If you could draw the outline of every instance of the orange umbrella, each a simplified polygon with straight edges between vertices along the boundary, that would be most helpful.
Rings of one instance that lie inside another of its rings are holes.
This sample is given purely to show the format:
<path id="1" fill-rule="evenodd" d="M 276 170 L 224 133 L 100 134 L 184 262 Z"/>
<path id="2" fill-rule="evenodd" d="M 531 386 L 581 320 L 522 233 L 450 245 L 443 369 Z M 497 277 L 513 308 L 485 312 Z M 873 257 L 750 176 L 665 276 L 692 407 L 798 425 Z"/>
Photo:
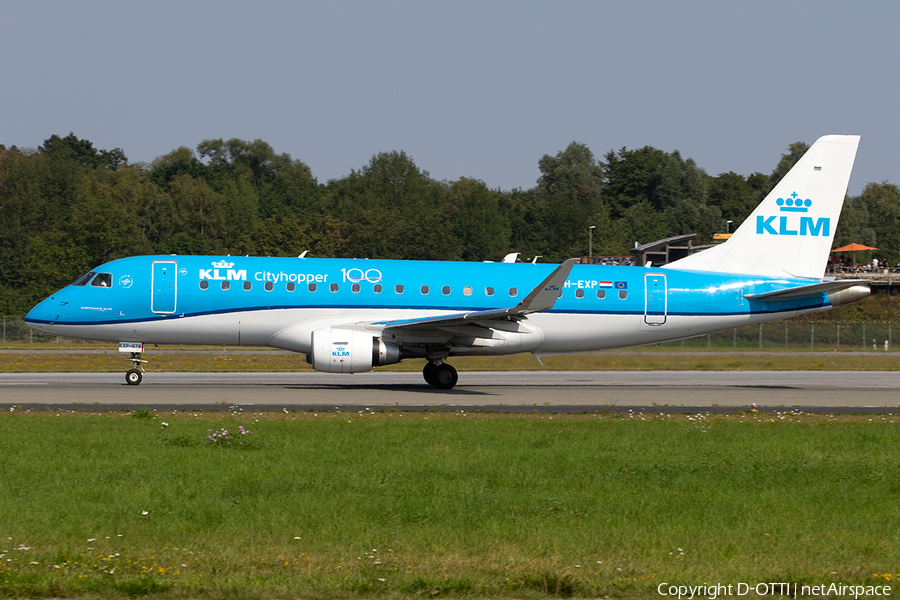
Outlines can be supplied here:
<path id="1" fill-rule="evenodd" d="M 850 244 L 833 250 L 833 252 L 852 252 L 866 250 L 877 250 L 878 248 L 871 247 L 856 243 L 852 243 Z"/>
<path id="2" fill-rule="evenodd" d="M 857 265 L 856 264 L 855 252 L 865 250 L 877 250 L 877 248 L 871 247 L 856 243 L 852 243 L 850 244 L 834 250 L 832 252 L 851 252 L 853 260 L 853 266 Z"/>

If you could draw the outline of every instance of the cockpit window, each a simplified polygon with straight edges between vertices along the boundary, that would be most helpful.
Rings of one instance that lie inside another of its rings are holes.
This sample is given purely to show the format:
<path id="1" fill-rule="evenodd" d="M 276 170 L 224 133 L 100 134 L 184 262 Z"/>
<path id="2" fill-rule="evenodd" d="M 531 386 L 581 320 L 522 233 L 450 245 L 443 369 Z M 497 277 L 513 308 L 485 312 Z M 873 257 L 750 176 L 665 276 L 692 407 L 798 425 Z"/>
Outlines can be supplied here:
<path id="1" fill-rule="evenodd" d="M 93 280 L 91 283 L 91 286 L 108 288 L 112 287 L 112 273 L 99 273 Z"/>
<path id="2" fill-rule="evenodd" d="M 87 284 L 96 273 L 92 271 L 85 274 L 80 277 L 74 281 L 73 281 L 71 285 L 78 286 L 83 286 Z"/>

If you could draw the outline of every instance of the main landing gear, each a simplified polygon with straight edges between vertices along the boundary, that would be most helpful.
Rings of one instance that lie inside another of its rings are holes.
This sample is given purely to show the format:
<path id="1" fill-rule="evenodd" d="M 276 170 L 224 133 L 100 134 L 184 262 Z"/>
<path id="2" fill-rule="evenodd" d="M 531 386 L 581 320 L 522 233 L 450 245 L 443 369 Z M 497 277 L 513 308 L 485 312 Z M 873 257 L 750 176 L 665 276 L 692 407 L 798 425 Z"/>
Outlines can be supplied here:
<path id="1" fill-rule="evenodd" d="M 450 389 L 454 387 L 458 380 L 458 374 L 455 368 L 450 365 L 439 360 L 427 362 L 423 370 L 423 376 L 428 384 L 439 389 Z"/>
<path id="2" fill-rule="evenodd" d="M 142 380 L 142 374 L 144 370 L 142 364 L 149 362 L 142 359 L 142 354 L 139 352 L 132 352 L 131 357 L 127 360 L 131 360 L 133 364 L 133 368 L 127 371 L 125 375 L 125 378 L 128 385 L 139 385 Z"/>

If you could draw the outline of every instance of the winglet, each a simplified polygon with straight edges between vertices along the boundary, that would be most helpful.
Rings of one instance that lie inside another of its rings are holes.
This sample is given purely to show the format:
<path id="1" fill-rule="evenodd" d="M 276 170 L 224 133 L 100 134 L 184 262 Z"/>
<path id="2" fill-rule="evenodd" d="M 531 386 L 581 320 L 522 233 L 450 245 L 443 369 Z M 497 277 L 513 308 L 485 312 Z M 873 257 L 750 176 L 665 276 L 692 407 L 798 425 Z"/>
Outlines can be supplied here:
<path id="1" fill-rule="evenodd" d="M 553 307 L 565 282 L 569 275 L 573 266 L 578 260 L 574 258 L 570 258 L 561 263 L 545 280 L 531 291 L 517 306 L 510 310 L 510 314 L 525 314 L 547 310 Z"/>

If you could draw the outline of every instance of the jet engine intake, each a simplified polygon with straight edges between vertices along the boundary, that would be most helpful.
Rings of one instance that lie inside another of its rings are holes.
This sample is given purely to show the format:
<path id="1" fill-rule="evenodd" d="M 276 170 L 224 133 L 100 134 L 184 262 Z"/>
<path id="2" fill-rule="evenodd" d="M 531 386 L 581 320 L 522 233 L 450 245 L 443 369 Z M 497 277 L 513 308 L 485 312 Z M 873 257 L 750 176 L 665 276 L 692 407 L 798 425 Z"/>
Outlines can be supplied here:
<path id="1" fill-rule="evenodd" d="M 390 342 L 386 343 L 379 337 L 367 332 L 341 328 L 325 328 L 312 331 L 312 350 L 307 359 L 315 370 L 332 373 L 352 373 L 369 371 L 374 367 L 400 362 L 400 347 Z"/>

